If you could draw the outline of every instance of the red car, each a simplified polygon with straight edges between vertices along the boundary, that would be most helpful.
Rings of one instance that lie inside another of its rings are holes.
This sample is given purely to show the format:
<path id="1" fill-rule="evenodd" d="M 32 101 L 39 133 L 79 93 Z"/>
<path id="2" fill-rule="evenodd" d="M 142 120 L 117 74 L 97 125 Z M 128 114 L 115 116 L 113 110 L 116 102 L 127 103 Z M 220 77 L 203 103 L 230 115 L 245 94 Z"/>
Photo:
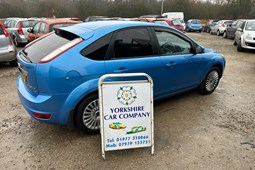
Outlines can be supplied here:
<path id="1" fill-rule="evenodd" d="M 185 32 L 185 28 L 184 27 L 180 21 L 176 19 L 172 19 L 160 18 L 137 18 L 133 19 L 135 21 L 148 22 L 162 24 L 167 25 L 176 29 L 182 32 Z"/>
<path id="2" fill-rule="evenodd" d="M 157 23 L 167 25 L 176 29 L 182 32 L 185 32 L 185 28 L 184 27 L 180 21 L 176 19 L 169 19 L 163 18 L 159 18 L 155 20 L 152 21 L 155 23 Z"/>
<path id="3" fill-rule="evenodd" d="M 27 31 L 29 32 L 28 37 L 29 42 L 31 42 L 36 39 L 48 33 L 53 31 L 53 28 L 56 28 L 68 26 L 79 23 L 81 22 L 79 20 L 75 18 L 76 19 L 68 18 L 58 18 L 54 19 L 47 19 L 38 21 L 32 28 Z"/>

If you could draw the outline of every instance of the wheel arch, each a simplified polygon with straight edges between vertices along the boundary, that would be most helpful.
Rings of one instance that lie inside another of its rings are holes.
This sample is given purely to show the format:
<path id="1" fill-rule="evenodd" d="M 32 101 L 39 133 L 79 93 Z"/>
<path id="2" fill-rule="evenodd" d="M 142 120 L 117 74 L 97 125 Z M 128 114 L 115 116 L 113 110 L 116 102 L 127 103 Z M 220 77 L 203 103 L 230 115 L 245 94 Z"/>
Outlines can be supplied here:
<path id="1" fill-rule="evenodd" d="M 68 127 L 72 129 L 74 126 L 74 117 L 76 113 L 77 109 L 77 108 L 82 101 L 87 97 L 92 94 L 98 92 L 98 79 L 93 79 L 82 84 L 77 87 L 70 93 L 66 99 L 60 112 L 59 120 L 60 118 L 61 120 L 59 121 L 65 122 L 66 125 L 68 125 Z"/>

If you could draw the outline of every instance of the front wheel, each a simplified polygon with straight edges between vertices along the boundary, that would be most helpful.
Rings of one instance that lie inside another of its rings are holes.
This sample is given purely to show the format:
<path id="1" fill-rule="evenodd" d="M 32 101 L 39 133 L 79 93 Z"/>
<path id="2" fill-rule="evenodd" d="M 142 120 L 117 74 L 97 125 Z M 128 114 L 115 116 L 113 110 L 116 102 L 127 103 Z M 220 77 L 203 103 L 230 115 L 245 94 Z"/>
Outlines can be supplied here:
<path id="1" fill-rule="evenodd" d="M 200 88 L 200 92 L 205 95 L 210 94 L 215 90 L 219 82 L 220 78 L 220 70 L 216 67 L 212 67 L 214 68 L 211 68 L 209 72 L 207 74 L 203 82 L 201 83 Z"/>
<path id="2" fill-rule="evenodd" d="M 78 107 L 75 119 L 76 125 L 82 132 L 89 134 L 96 134 L 100 132 L 100 122 L 99 107 L 99 103 L 98 94 L 95 93 L 90 95 L 83 100 Z"/>
<path id="3" fill-rule="evenodd" d="M 241 39 L 237 44 L 237 50 L 238 52 L 242 52 L 243 50 L 243 48 L 241 44 Z"/>

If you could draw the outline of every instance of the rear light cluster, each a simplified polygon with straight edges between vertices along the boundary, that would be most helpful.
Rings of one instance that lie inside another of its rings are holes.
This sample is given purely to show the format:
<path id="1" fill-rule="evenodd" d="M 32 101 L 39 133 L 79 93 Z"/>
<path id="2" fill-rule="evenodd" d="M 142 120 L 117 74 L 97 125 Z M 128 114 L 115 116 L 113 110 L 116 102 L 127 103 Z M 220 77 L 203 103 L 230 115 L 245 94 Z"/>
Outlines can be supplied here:
<path id="1" fill-rule="evenodd" d="M 5 27 L 2 25 L 0 25 L 0 26 L 2 29 L 4 33 L 5 37 L 9 37 L 9 34 Z"/>
<path id="2" fill-rule="evenodd" d="M 55 50 L 42 59 L 39 63 L 46 63 L 54 59 L 66 51 L 75 46 L 83 41 L 83 39 L 81 38 L 77 38 L 73 40 L 61 47 Z"/>
<path id="3" fill-rule="evenodd" d="M 44 114 L 33 112 L 32 113 L 36 118 L 45 119 L 50 119 L 51 118 L 51 114 Z"/>
<path id="4" fill-rule="evenodd" d="M 225 27 L 225 24 L 223 22 L 221 26 L 224 27 Z"/>
<path id="5" fill-rule="evenodd" d="M 17 29 L 18 34 L 23 35 L 24 35 L 21 24 L 21 22 L 18 22 L 18 31 Z"/>

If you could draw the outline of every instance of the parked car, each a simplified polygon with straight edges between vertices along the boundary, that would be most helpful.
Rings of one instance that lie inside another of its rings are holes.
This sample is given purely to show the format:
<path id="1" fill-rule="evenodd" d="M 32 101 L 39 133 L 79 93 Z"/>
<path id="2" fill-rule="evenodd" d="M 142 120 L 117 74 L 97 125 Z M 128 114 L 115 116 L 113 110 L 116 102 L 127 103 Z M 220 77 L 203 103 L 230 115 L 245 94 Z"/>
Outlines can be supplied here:
<path id="1" fill-rule="evenodd" d="M 85 22 L 98 21 L 98 19 L 103 18 L 109 18 L 106 16 L 89 16 L 83 21 Z"/>
<path id="2" fill-rule="evenodd" d="M 31 42 L 36 39 L 48 33 L 53 31 L 53 28 L 56 28 L 69 26 L 75 24 L 80 23 L 80 21 L 73 20 L 68 18 L 59 18 L 55 19 L 47 19 L 38 21 L 32 28 L 28 30 L 29 34 L 28 35 L 28 41 Z"/>
<path id="3" fill-rule="evenodd" d="M 154 20 L 156 20 L 156 18 L 134 18 L 133 21 L 140 21 L 145 22 L 149 22 L 153 23 Z"/>
<path id="4" fill-rule="evenodd" d="M 223 34 L 225 31 L 227 27 L 228 26 L 233 23 L 233 20 L 219 20 L 216 24 L 211 27 L 210 34 L 213 35 L 211 34 L 216 34 L 218 36 L 223 35 Z"/>
<path id="5" fill-rule="evenodd" d="M 224 31 L 223 36 L 225 38 L 233 38 L 234 40 L 235 36 L 235 33 L 238 27 L 239 29 L 245 20 L 241 19 L 239 19 L 235 21 L 226 28 L 226 31 Z"/>
<path id="6" fill-rule="evenodd" d="M 209 20 L 202 29 L 203 33 L 204 32 L 210 33 L 211 27 L 215 25 L 218 21 L 218 19 L 212 19 L 214 20 Z"/>
<path id="7" fill-rule="evenodd" d="M 186 31 L 188 32 L 193 31 L 197 31 L 201 32 L 202 30 L 202 25 L 200 21 L 201 20 L 195 19 L 191 19 L 187 21 L 186 26 Z"/>
<path id="8" fill-rule="evenodd" d="M 239 29 L 238 27 L 237 30 L 235 34 L 235 38 L 234 41 L 237 46 L 237 50 L 239 51 L 243 51 L 245 49 L 250 49 L 255 50 L 255 20 L 245 20 Z"/>
<path id="9" fill-rule="evenodd" d="M 8 32 L 4 26 L 2 22 L 0 22 L 0 62 L 9 62 L 10 65 L 14 67 L 15 66 L 17 66 L 16 53 L 16 49 Z"/>
<path id="10" fill-rule="evenodd" d="M 154 99 L 158 100 L 193 89 L 200 89 L 201 94 L 211 94 L 216 88 L 223 74 L 225 64 L 225 60 L 222 54 L 217 53 L 212 49 L 206 49 L 188 36 L 168 26 L 152 23 L 129 21 L 99 21 L 97 22 L 88 22 L 67 27 L 60 28 L 53 32 L 29 44 L 17 54 L 18 63 L 21 76 L 17 77 L 17 85 L 18 93 L 21 103 L 32 117 L 37 120 L 43 122 L 67 125 L 71 126 L 74 125 L 86 133 L 98 133 L 100 127 L 99 122 L 98 81 L 101 76 L 105 74 L 131 73 L 144 72 L 152 77 L 154 84 Z"/>
<path id="11" fill-rule="evenodd" d="M 176 29 L 182 32 L 185 32 L 185 29 L 180 21 L 181 20 L 173 19 L 160 18 L 152 21 L 155 23 L 167 25 Z"/>
<path id="12" fill-rule="evenodd" d="M 33 27 L 36 21 L 37 20 L 22 18 L 10 18 L 6 24 L 5 23 L 7 30 L 12 38 L 14 43 L 17 47 L 23 44 L 27 44 L 28 43 L 28 39 L 27 38 L 28 34 L 27 30 L 32 27 Z"/>

